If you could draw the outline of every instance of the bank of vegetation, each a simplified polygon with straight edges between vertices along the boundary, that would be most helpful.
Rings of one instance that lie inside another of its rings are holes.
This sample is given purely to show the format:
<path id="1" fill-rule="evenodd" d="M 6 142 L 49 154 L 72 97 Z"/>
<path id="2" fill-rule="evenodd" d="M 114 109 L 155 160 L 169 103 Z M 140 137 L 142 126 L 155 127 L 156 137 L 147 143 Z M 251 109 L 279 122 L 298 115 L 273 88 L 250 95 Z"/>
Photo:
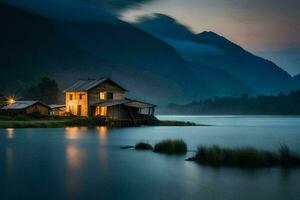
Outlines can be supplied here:
<path id="1" fill-rule="evenodd" d="M 165 113 L 170 114 L 195 115 L 300 115 L 300 90 L 296 91 L 293 91 L 288 94 L 280 93 L 275 96 L 270 96 L 262 95 L 254 97 L 251 97 L 246 94 L 241 96 L 223 97 L 217 97 L 210 99 L 202 100 L 183 105 L 175 104 L 170 104 L 165 112 Z"/>
<path id="2" fill-rule="evenodd" d="M 69 116 L 63 117 L 47 116 L 43 116 L 37 113 L 34 113 L 29 115 L 5 116 L 0 116 L 0 128 L 54 128 L 76 126 L 92 127 L 99 126 L 119 127 L 130 126 L 135 126 L 135 124 L 127 121 L 116 120 L 112 120 L 104 118 L 96 117 L 83 117 Z M 161 121 L 154 117 L 152 117 L 145 121 L 145 123 L 140 125 L 155 126 L 195 126 L 196 124 L 190 122 L 170 121 Z"/>

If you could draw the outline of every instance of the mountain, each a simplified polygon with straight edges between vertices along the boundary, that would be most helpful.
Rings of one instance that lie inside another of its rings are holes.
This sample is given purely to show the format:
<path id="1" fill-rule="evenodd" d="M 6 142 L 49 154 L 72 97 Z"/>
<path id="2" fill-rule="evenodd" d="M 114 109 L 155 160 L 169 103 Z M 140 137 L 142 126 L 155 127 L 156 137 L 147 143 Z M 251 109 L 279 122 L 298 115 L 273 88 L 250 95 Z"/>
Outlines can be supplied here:
<path id="1" fill-rule="evenodd" d="M 255 52 L 256 54 L 268 59 L 270 59 L 280 66 L 284 67 L 289 72 L 293 75 L 299 73 L 300 59 L 300 48 L 288 48 L 286 49 L 282 49 L 270 51 L 261 51 Z"/>
<path id="2" fill-rule="evenodd" d="M 244 49 L 238 45 L 215 33 L 211 32 L 204 32 L 199 34 L 195 34 L 187 27 L 179 23 L 174 19 L 168 16 L 161 14 L 154 14 L 154 15 L 143 17 L 133 24 L 139 28 L 163 40 L 172 46 L 187 60 L 200 65 L 222 70 L 243 82 L 260 94 L 268 94 L 277 93 L 281 91 L 288 91 L 295 88 L 293 78 L 285 71 L 270 61 L 254 55 Z"/>
<path id="3" fill-rule="evenodd" d="M 252 88 L 244 84 L 239 80 L 226 72 L 219 69 L 208 68 L 198 64 L 186 62 L 178 52 L 170 45 L 164 41 L 131 25 L 116 18 L 104 21 L 67 20 L 48 17 L 39 13 L 31 12 L 12 6 L 0 4 L 0 25 L 1 29 L 0 36 L 0 65 L 3 72 L 0 76 L 0 88 L 7 93 L 13 91 L 20 90 L 36 81 L 41 76 L 49 76 L 57 80 L 62 88 L 79 78 L 86 77 L 96 77 L 109 76 L 119 82 L 130 91 L 130 95 L 159 104 L 174 102 L 182 103 L 218 95 L 228 95 L 253 92 Z M 217 74 L 224 83 L 214 84 L 211 77 Z"/>
<path id="4" fill-rule="evenodd" d="M 300 74 L 296 75 L 293 77 L 295 82 L 296 82 L 298 89 L 300 89 Z"/>

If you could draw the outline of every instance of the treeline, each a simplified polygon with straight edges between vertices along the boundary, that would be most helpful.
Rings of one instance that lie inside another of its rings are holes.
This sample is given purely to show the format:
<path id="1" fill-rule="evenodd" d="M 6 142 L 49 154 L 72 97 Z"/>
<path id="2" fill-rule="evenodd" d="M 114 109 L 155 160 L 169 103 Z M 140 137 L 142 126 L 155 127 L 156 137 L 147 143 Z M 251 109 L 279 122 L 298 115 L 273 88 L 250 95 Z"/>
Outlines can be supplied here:
<path id="1" fill-rule="evenodd" d="M 61 91 L 59 89 L 58 85 L 56 81 L 47 77 L 42 77 L 37 83 L 33 84 L 32 83 L 29 87 L 25 87 L 21 90 L 18 90 L 18 93 L 14 92 L 8 92 L 5 94 L 0 94 L 0 106 L 4 106 L 8 97 L 12 97 L 17 100 L 38 100 L 46 104 L 55 104 L 62 103 L 63 101 L 63 95 Z"/>
<path id="2" fill-rule="evenodd" d="M 177 114 L 200 115 L 211 115 L 215 114 L 224 115 L 300 115 L 300 90 L 292 91 L 288 94 L 280 93 L 276 96 L 268 96 L 262 95 L 254 97 L 249 97 L 246 93 L 238 97 L 217 97 L 210 99 L 198 101 L 183 105 L 173 104 L 169 104 L 167 109 L 165 113 L 170 114 Z"/>

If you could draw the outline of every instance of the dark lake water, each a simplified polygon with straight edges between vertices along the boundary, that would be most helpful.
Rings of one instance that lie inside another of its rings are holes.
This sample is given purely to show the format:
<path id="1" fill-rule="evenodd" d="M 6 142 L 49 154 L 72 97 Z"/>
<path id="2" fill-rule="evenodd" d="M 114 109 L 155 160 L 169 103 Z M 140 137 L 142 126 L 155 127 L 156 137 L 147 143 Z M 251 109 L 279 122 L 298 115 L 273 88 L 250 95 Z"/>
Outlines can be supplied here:
<path id="1" fill-rule="evenodd" d="M 242 199 L 251 200 L 270 199 L 274 200 L 291 199 L 300 199 L 300 169 L 294 169 L 286 171 L 276 168 L 252 170 L 232 168 L 218 168 L 204 167 L 192 162 L 183 161 L 201 144 L 217 144 L 228 147 L 252 146 L 264 149 L 275 150 L 282 144 L 286 144 L 294 151 L 300 153 L 300 117 L 241 116 L 158 116 L 162 119 L 187 120 L 215 126 L 189 127 L 156 127 L 118 128 L 108 129 L 104 126 L 91 129 L 85 128 L 17 129 L 0 129 L 0 200 L 27 199 L 31 200 L 40 199 L 128 199 L 177 199 L 230 200 Z M 120 149 L 121 146 L 134 144 L 143 141 L 153 144 L 165 138 L 182 138 L 187 142 L 190 152 L 184 156 L 170 156 L 146 152 L 138 152 L 130 149 L 124 150 Z"/>

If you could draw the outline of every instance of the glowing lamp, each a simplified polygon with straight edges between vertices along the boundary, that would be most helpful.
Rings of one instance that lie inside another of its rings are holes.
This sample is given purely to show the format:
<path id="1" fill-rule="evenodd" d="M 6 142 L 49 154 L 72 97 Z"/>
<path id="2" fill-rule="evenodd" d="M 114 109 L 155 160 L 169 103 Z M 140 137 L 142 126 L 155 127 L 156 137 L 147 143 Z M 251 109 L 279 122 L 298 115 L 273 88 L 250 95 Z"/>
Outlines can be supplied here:
<path id="1" fill-rule="evenodd" d="M 16 100 L 12 97 L 8 97 L 7 103 L 10 105 L 16 103 Z"/>

